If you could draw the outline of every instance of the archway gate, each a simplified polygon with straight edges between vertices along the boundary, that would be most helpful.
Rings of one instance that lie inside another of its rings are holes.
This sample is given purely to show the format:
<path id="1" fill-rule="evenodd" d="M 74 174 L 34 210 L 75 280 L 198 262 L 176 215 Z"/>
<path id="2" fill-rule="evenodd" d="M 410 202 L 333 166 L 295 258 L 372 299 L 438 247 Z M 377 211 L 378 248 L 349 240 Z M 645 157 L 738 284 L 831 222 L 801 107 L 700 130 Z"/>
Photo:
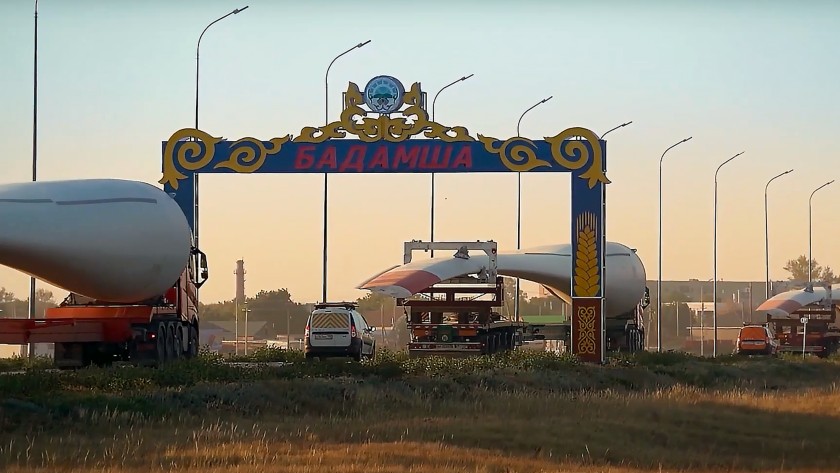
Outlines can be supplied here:
<path id="1" fill-rule="evenodd" d="M 351 81 L 344 95 L 344 106 L 339 120 L 320 127 L 304 127 L 297 136 L 287 135 L 265 141 L 250 137 L 230 141 L 193 128 L 178 129 L 163 145 L 163 178 L 159 181 L 180 206 L 194 232 L 196 199 L 194 177 L 198 173 L 482 173 L 493 172 L 571 172 L 571 212 L 572 272 L 571 351 L 584 361 L 601 362 L 605 361 L 604 309 L 605 241 L 605 188 L 609 181 L 606 176 L 606 143 L 587 128 L 572 127 L 542 141 L 518 137 L 503 139 L 477 134 L 473 136 L 462 126 L 449 127 L 429 120 L 419 82 L 413 83 L 408 91 L 393 77 L 377 76 L 368 83 L 363 91 Z"/>

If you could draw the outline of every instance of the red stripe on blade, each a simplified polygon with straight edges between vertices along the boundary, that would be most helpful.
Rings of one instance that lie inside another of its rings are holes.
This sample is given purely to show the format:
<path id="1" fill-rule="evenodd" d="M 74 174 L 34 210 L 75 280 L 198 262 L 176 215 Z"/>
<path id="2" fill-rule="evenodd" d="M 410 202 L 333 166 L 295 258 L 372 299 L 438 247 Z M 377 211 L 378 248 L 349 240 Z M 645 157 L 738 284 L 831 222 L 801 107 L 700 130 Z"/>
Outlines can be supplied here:
<path id="1" fill-rule="evenodd" d="M 401 287 L 414 294 L 419 292 L 428 287 L 441 281 L 441 278 L 430 272 L 422 270 L 404 270 L 400 271 L 394 271 L 386 273 L 375 278 L 364 285 L 361 289 L 368 289 L 373 287 L 390 286 L 396 286 Z"/>

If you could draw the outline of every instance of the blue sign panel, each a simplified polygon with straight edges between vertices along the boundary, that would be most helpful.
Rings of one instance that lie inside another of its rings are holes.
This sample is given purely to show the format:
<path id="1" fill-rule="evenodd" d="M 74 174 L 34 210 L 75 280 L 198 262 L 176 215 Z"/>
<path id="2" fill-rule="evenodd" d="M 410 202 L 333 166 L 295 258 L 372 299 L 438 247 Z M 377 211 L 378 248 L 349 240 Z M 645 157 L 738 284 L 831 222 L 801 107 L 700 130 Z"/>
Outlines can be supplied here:
<path id="1" fill-rule="evenodd" d="M 232 141 L 222 140 L 195 129 L 184 129 L 173 135 L 173 139 L 163 144 L 164 163 L 162 183 L 178 188 L 179 182 L 192 173 L 394 173 L 507 172 L 513 171 L 550 172 L 569 172 L 583 168 L 587 185 L 606 181 L 606 176 L 600 169 L 601 154 L 595 151 L 601 148 L 601 143 L 567 139 L 560 136 L 540 141 L 518 138 L 503 140 L 479 135 L 477 140 L 448 142 L 438 139 L 414 139 L 397 142 L 380 141 L 368 142 L 356 139 L 336 139 L 315 143 L 292 139 L 288 136 L 265 141 L 248 138 Z M 197 138 L 201 141 L 181 141 L 186 136 Z"/>

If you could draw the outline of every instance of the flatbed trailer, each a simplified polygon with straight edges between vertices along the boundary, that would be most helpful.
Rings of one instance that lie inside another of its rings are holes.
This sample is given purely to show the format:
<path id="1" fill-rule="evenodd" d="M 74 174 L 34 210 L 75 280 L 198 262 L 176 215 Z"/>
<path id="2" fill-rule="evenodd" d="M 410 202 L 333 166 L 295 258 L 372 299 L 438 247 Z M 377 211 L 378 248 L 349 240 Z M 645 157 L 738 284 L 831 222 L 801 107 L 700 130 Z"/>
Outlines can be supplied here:
<path id="1" fill-rule="evenodd" d="M 81 368 L 90 365 L 108 365 L 116 361 L 128 362 L 134 365 L 155 367 L 180 358 L 191 358 L 198 354 L 199 332 L 196 291 L 207 279 L 206 255 L 194 248 L 188 265 L 173 286 L 164 295 L 134 304 L 124 304 L 99 301 L 70 293 L 58 307 L 46 309 L 44 318 L 34 319 L 0 318 L 0 344 L 24 345 L 32 343 L 54 343 L 53 359 L 55 367 L 63 369 Z"/>
<path id="2" fill-rule="evenodd" d="M 469 250 L 482 250 L 489 256 L 489 263 L 479 274 L 462 276 L 439 282 L 408 298 L 397 298 L 397 305 L 404 307 L 410 339 L 408 346 L 409 356 L 440 355 L 453 357 L 491 354 L 514 349 L 526 340 L 562 340 L 568 348 L 571 341 L 571 323 L 534 324 L 503 317 L 499 311 L 504 304 L 504 291 L 503 278 L 497 275 L 497 244 L 493 240 L 484 242 L 433 242 L 411 241 L 404 244 L 404 264 L 410 263 L 413 251 L 457 249 L 456 258 L 469 259 Z M 643 314 L 650 301 L 647 287 L 637 306 L 626 313 L 607 318 L 605 326 L 606 349 L 610 352 L 624 351 L 631 352 L 644 350 L 644 337 Z"/>
<path id="3" fill-rule="evenodd" d="M 413 357 L 425 355 L 467 356 L 491 354 L 512 350 L 522 342 L 522 337 L 528 323 L 504 319 L 495 309 L 503 304 L 503 278 L 498 276 L 492 285 L 475 278 L 466 277 L 445 281 L 427 289 L 424 293 L 430 295 L 429 299 L 397 299 L 397 305 L 406 307 L 407 325 L 411 339 L 408 345 L 409 355 Z M 478 300 L 482 296 L 491 296 L 490 300 Z M 464 294 L 471 295 L 466 297 L 457 297 Z"/>
<path id="4" fill-rule="evenodd" d="M 773 331 L 779 342 L 778 352 L 799 353 L 808 353 L 821 357 L 827 357 L 836 352 L 840 346 L 840 327 L 837 323 L 838 306 L 833 303 L 829 305 L 816 304 L 804 307 L 791 313 L 790 317 L 777 317 L 767 314 L 767 322 L 772 325 Z M 803 325 L 803 318 L 807 321 Z"/>
<path id="5" fill-rule="evenodd" d="M 411 340 L 408 345 L 409 356 L 435 355 L 456 356 L 490 355 L 498 352 L 512 350 L 522 343 L 522 335 L 528 324 L 503 318 L 495 309 L 504 303 L 504 292 L 503 279 L 498 276 L 493 284 L 488 284 L 475 278 L 466 277 L 445 281 L 429 288 L 424 293 L 429 299 L 397 299 L 397 305 L 406 307 L 406 321 Z M 478 300 L 482 296 L 491 296 L 490 300 Z"/>

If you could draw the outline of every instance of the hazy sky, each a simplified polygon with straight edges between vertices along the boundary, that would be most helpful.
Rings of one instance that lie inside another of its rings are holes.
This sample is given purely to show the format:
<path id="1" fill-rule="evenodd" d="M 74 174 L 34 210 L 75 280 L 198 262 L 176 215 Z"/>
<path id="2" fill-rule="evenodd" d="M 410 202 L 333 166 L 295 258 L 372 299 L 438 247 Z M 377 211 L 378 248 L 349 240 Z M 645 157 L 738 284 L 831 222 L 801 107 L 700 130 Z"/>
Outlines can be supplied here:
<path id="1" fill-rule="evenodd" d="M 520 113 L 546 95 L 555 97 L 524 117 L 521 134 L 541 139 L 571 126 L 585 126 L 599 134 L 627 120 L 635 123 L 608 136 L 608 238 L 638 249 L 650 280 L 657 277 L 658 161 L 665 148 L 687 136 L 694 138 L 668 153 L 664 168 L 663 279 L 711 278 L 712 266 L 714 168 L 739 151 L 746 152 L 721 170 L 719 182 L 719 278 L 764 280 L 764 186 L 769 178 L 793 166 L 795 171 L 770 185 L 770 277 L 785 278 L 784 260 L 808 253 L 808 196 L 814 188 L 838 176 L 835 137 L 840 126 L 840 95 L 837 91 L 840 3 L 829 1 L 598 1 L 437 2 L 212 0 L 123 2 L 84 0 L 41 0 L 39 8 L 39 179 L 114 177 L 157 183 L 161 176 L 161 141 L 194 121 L 195 45 L 206 24 L 237 7 L 251 7 L 210 27 L 201 43 L 200 128 L 216 136 L 273 138 L 324 122 L 324 71 L 334 56 L 357 43 L 371 38 L 372 43 L 337 60 L 330 73 L 330 113 L 336 119 L 348 80 L 363 86 L 375 74 L 395 75 L 407 85 L 419 80 L 430 99 L 440 87 L 467 73 L 476 76 L 441 93 L 435 110 L 438 121 L 500 138 L 514 136 Z M 201 245 L 210 260 L 211 278 L 202 291 L 203 302 L 233 297 L 235 259 L 246 259 L 246 294 L 286 286 L 298 301 L 321 298 L 322 175 L 203 175 L 201 182 Z M 358 298 L 357 283 L 401 261 L 402 241 L 429 237 L 429 175 L 425 175 L 333 176 L 330 183 L 329 298 Z M 33 1 L 0 1 L 0 132 L 4 183 L 31 179 Z M 505 250 L 516 244 L 516 174 L 438 175 L 436 239 L 496 239 Z M 522 246 L 569 242 L 569 178 L 568 174 L 523 175 Z M 840 195 L 840 182 L 819 192 L 814 200 L 814 257 L 821 263 L 840 267 L 840 247 L 834 244 L 840 226 L 830 211 Z M 28 288 L 28 276 L 0 267 L 0 284 L 24 296 Z"/>

